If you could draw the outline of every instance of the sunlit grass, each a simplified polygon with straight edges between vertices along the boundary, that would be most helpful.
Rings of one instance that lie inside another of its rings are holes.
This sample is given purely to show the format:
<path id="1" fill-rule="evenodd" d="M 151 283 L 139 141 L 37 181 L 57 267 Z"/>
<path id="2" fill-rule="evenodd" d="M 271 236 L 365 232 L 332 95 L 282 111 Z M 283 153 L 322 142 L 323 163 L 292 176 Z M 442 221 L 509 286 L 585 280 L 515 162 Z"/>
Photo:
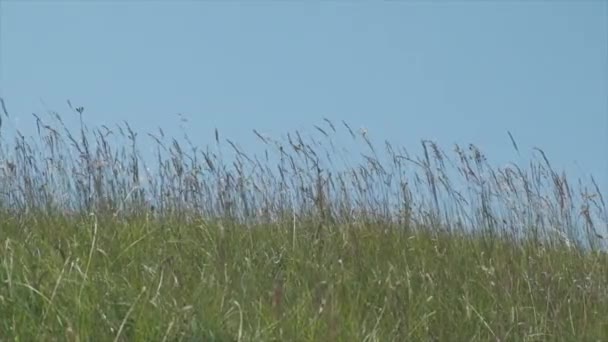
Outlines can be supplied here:
<path id="1" fill-rule="evenodd" d="M 233 341 L 437 341 L 604 340 L 608 333 L 608 263 L 601 236 L 607 223 L 605 205 L 594 183 L 573 188 L 564 176 L 554 172 L 545 156 L 526 167 L 492 168 L 477 147 L 456 148 L 456 163 L 431 142 L 423 142 L 422 157 L 416 158 L 387 143 L 379 150 L 364 132 L 357 134 L 344 124 L 347 133 L 368 148 L 359 162 L 347 163 L 348 157 L 333 145 L 332 134 L 338 131 L 331 121 L 316 129 L 320 138 L 307 141 L 296 131 L 280 142 L 259 134 L 260 143 L 267 146 L 269 157 L 248 155 L 233 141 L 223 140 L 216 131 L 214 147 L 183 146 L 159 133 L 150 137 L 159 151 L 151 168 L 138 150 L 138 135 L 127 126 L 91 130 L 84 125 L 76 136 L 64 129 L 59 115 L 54 128 L 39 119 L 37 140 L 18 136 L 13 142 L 2 141 L 4 153 L 0 158 L 0 340 Z M 220 153 L 225 142 L 234 153 Z"/>

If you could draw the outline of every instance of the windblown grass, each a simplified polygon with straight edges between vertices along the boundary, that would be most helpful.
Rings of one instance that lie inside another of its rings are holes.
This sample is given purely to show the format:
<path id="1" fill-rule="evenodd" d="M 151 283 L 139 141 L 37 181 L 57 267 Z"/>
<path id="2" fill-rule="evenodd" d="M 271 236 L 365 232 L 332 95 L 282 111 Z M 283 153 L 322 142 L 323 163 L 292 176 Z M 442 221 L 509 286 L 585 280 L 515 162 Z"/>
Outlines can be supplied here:
<path id="1" fill-rule="evenodd" d="M 373 144 L 366 132 L 355 132 L 344 122 L 339 127 L 327 120 L 310 135 L 294 131 L 278 141 L 253 131 L 267 150 L 262 156 L 250 154 L 215 131 L 213 146 L 204 148 L 165 137 L 162 131 L 146 136 L 145 146 L 155 148 L 155 158 L 142 157 L 137 133 L 127 124 L 91 129 L 82 122 L 77 135 L 67 129 L 59 115 L 52 114 L 51 125 L 36 115 L 37 136 L 29 139 L 17 132 L 15 141 L 1 140 L 0 174 L 0 340 L 228 341 L 255 341 L 554 340 L 604 340 L 608 334 L 608 266 L 603 237 L 608 220 L 602 195 L 594 181 L 574 187 L 565 176 L 553 170 L 542 150 L 528 166 L 491 167 L 477 146 L 455 147 L 453 159 L 432 142 L 422 141 L 421 157 L 414 157 L 387 142 L 381 148 Z M 360 156 L 336 148 L 334 137 L 343 132 L 366 148 Z M 82 107 L 73 110 L 82 117 Z"/>

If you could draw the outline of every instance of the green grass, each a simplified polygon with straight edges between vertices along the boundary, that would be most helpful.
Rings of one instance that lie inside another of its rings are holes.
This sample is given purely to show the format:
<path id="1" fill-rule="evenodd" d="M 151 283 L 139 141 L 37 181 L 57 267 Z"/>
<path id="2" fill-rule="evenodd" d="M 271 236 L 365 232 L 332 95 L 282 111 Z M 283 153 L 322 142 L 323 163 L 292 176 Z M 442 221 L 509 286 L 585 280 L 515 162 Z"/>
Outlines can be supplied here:
<path id="1" fill-rule="evenodd" d="M 3 336 L 25 340 L 120 340 L 139 341 L 182 340 L 255 341 L 412 340 L 603 340 L 608 333 L 608 296 L 607 289 L 608 259 L 604 253 L 583 253 L 560 246 L 549 247 L 476 237 L 428 232 L 407 233 L 404 229 L 384 229 L 377 225 L 324 226 L 316 238 L 311 226 L 296 227 L 295 238 L 289 224 L 274 224 L 250 229 L 225 223 L 167 221 L 162 223 L 137 219 L 125 222 L 91 217 L 80 221 L 60 219 L 23 222 L 3 220 L 4 243 L 1 248 L 0 327 Z"/>
<path id="2" fill-rule="evenodd" d="M 415 159 L 387 144 L 385 159 L 365 134 L 357 135 L 345 124 L 352 137 L 369 149 L 362 162 L 330 174 L 331 159 L 342 157 L 332 146 L 323 160 L 326 143 L 305 143 L 298 132 L 286 145 L 275 141 L 276 163 L 244 154 L 233 142 L 234 163 L 221 153 L 216 131 L 217 151 L 192 149 L 187 154 L 176 140 L 169 144 L 155 136 L 158 148 L 156 172 L 151 173 L 136 149 L 136 136 L 128 126 L 114 130 L 130 143 L 109 144 L 101 129 L 92 132 L 84 124 L 78 137 L 40 123 L 38 146 L 19 136 L 0 157 L 2 197 L 0 215 L 0 341 L 398 341 L 603 341 L 608 335 L 608 260 L 598 230 L 606 224 L 604 198 L 582 186 L 578 192 L 553 170 L 544 156 L 527 170 L 514 166 L 510 169 L 492 169 L 477 148 L 457 149 L 458 166 L 432 143 L 423 143 L 423 158 Z M 336 130 L 329 120 L 326 129 L 318 128 L 324 139 L 330 139 L 325 130 Z M 260 135 L 262 143 L 272 146 L 274 141 Z"/>

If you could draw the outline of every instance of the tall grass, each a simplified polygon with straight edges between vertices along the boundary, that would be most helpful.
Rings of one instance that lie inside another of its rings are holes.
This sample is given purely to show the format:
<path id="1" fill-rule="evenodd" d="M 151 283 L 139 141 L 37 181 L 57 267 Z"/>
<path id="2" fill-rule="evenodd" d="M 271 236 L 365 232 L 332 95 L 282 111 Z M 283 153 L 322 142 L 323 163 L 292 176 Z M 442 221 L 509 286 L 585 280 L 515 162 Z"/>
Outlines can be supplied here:
<path id="1" fill-rule="evenodd" d="M 0 339 L 41 340 L 221 340 L 381 340 L 601 340 L 608 336 L 607 258 L 604 252 L 608 219 L 605 203 L 595 181 L 575 184 L 554 169 L 541 149 L 527 165 L 492 166 L 477 146 L 456 146 L 450 156 L 432 141 L 422 141 L 420 157 L 388 142 L 376 146 L 366 131 L 355 132 L 347 123 L 325 120 L 310 133 L 291 132 L 278 140 L 253 131 L 265 149 L 261 155 L 251 154 L 214 131 L 211 146 L 196 146 L 187 135 L 179 140 L 166 136 L 162 130 L 142 136 L 127 124 L 90 128 L 83 122 L 83 108 L 72 108 L 81 121 L 78 132 L 69 130 L 58 113 L 44 119 L 36 115 L 36 136 L 27 138 L 17 131 L 9 142 L 2 134 L 0 164 Z M 338 148 L 335 137 L 344 133 L 362 147 L 362 154 Z"/>

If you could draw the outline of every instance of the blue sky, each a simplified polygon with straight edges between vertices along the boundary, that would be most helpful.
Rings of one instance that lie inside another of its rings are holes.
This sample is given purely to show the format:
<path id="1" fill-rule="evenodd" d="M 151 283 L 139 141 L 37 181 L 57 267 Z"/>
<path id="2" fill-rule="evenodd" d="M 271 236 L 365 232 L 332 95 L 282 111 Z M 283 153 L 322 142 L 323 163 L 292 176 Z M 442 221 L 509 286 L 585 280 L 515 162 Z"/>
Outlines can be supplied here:
<path id="1" fill-rule="evenodd" d="M 73 120 L 65 100 L 85 108 L 86 121 L 92 125 L 128 122 L 140 132 L 151 132 L 161 125 L 169 135 L 180 135 L 177 112 L 188 118 L 188 131 L 195 143 L 203 145 L 213 142 L 213 129 L 247 147 L 257 143 L 252 128 L 276 137 L 296 129 L 310 130 L 325 117 L 335 121 L 345 120 L 355 128 L 366 127 L 375 142 L 386 140 L 418 152 L 420 139 L 432 139 L 449 151 L 454 143 L 478 145 L 496 164 L 520 160 L 511 145 L 507 132 L 511 132 L 523 151 L 530 152 L 534 146 L 544 149 L 554 165 L 577 177 L 592 174 L 608 189 L 608 1 L 476 2 L 281 2 L 227 3 L 196 1 L 68 2 L 0 1 L 0 94 L 5 100 L 11 116 L 2 129 L 35 133 L 35 124 L 31 114 L 54 110 Z"/>

